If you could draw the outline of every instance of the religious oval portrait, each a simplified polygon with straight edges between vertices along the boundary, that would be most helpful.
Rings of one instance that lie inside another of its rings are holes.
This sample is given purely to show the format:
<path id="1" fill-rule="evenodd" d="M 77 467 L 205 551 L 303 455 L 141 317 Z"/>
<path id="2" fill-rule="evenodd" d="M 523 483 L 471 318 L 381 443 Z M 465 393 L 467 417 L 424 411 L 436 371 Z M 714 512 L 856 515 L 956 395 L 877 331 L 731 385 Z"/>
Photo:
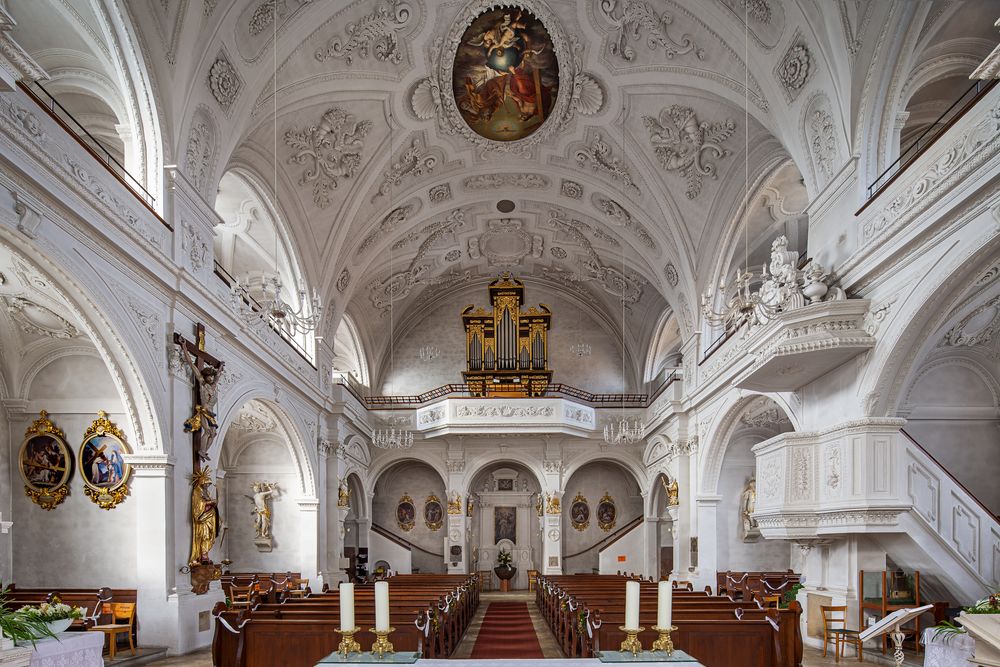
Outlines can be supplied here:
<path id="1" fill-rule="evenodd" d="M 415 507 L 412 498 L 407 495 L 403 495 L 397 505 L 396 512 L 397 526 L 404 531 L 409 531 L 415 526 Z"/>
<path id="2" fill-rule="evenodd" d="M 538 18 L 524 8 L 509 6 L 484 12 L 474 19 L 464 33 L 456 53 L 453 71 L 453 88 L 456 103 L 463 118 L 472 130 L 485 138 L 497 141 L 514 141 L 529 136 L 542 126 L 552 109 L 558 94 L 559 70 L 554 48 L 548 31 Z"/>
<path id="3" fill-rule="evenodd" d="M 437 496 L 432 494 L 426 498 L 424 509 L 424 517 L 425 523 L 430 530 L 434 531 L 438 530 L 442 527 L 444 512 L 440 500 Z"/>
<path id="4" fill-rule="evenodd" d="M 80 449 L 80 465 L 81 475 L 86 485 L 96 490 L 105 491 L 115 490 L 127 482 L 131 469 L 130 465 L 125 462 L 124 455 L 130 453 L 124 442 L 115 435 L 106 434 L 95 434 L 86 439 Z"/>
<path id="5" fill-rule="evenodd" d="M 34 421 L 25 432 L 25 438 L 19 451 L 18 461 L 20 473 L 25 483 L 25 494 L 43 509 L 50 510 L 60 504 L 69 494 L 69 483 L 73 473 L 74 465 L 72 452 L 64 439 L 62 430 L 56 427 L 48 417 L 47 412 L 41 410 L 39 418 Z"/>
<path id="6" fill-rule="evenodd" d="M 589 505 L 586 499 L 582 494 L 578 494 L 574 499 L 570 507 L 570 517 L 573 528 L 579 531 L 583 531 L 589 526 L 590 514 L 590 510 Z"/>
<path id="7" fill-rule="evenodd" d="M 606 493 L 599 503 L 597 509 L 597 513 L 598 525 L 603 531 L 607 532 L 614 528 L 616 523 L 617 511 L 613 499 Z"/>

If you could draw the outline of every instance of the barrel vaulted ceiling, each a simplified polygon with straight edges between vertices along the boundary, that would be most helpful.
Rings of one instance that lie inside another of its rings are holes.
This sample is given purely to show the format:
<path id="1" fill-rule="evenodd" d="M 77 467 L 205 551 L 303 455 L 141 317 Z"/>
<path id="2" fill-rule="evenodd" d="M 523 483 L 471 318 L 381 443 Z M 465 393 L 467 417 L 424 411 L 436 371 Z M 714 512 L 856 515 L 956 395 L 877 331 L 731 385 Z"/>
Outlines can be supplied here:
<path id="1" fill-rule="evenodd" d="M 640 365 L 663 314 L 672 310 L 685 334 L 694 328 L 698 294 L 728 266 L 743 234 L 735 227 L 743 212 L 745 178 L 751 187 L 752 243 L 759 245 L 786 220 L 800 217 L 810 197 L 822 190 L 851 153 L 853 88 L 862 78 L 890 3 L 834 0 L 503 0 L 153 0 L 126 4 L 159 94 L 161 126 L 168 156 L 181 165 L 211 204 L 224 173 L 250 174 L 261 199 L 274 206 L 287 229 L 303 275 L 329 306 L 328 328 L 349 312 L 375 359 L 385 347 L 390 296 L 396 322 L 413 324 L 435 300 L 509 271 L 525 280 L 533 303 L 553 289 L 591 307 L 608 328 L 620 320 L 623 294 L 632 359 Z M 548 117 L 533 135 L 511 143 L 485 140 L 464 124 L 451 89 L 455 55 L 466 26 L 483 11 L 518 4 L 544 23 L 558 63 L 558 92 Z M 950 2 L 936 2 L 930 12 L 948 13 Z M 502 199 L 514 203 L 508 212 L 497 210 Z"/>

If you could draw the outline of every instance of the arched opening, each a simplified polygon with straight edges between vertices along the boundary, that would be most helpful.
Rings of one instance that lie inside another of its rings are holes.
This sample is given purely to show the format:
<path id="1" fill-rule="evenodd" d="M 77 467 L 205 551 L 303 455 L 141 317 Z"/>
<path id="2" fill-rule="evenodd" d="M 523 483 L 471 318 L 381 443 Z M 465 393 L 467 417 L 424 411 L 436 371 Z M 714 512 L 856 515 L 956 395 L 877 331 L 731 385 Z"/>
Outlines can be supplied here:
<path id="1" fill-rule="evenodd" d="M 371 565 L 383 559 L 392 571 L 403 573 L 411 572 L 442 573 L 446 571 L 443 549 L 446 540 L 447 506 L 447 491 L 444 480 L 436 469 L 421 461 L 413 459 L 395 462 L 381 472 L 375 482 L 372 504 L 372 522 L 368 545 L 368 560 Z"/>
<path id="2" fill-rule="evenodd" d="M 221 513 L 226 530 L 224 542 L 221 547 L 233 570 L 240 572 L 278 572 L 296 569 L 311 556 L 303 551 L 301 535 L 311 527 L 303 522 L 297 500 L 308 494 L 299 465 L 294 443 L 295 435 L 290 432 L 277 407 L 259 399 L 250 399 L 242 405 L 226 431 L 222 441 L 218 470 L 222 480 L 220 494 L 224 500 Z M 260 516 L 261 510 L 270 512 L 269 516 Z"/>
<path id="3" fill-rule="evenodd" d="M 655 536 L 656 544 L 655 555 L 656 561 L 654 570 L 658 580 L 668 576 L 675 570 L 674 551 L 674 516 L 671 516 L 669 498 L 670 477 L 664 473 L 658 473 L 655 478 L 649 490 L 650 498 L 649 518 L 655 519 Z"/>
<path id="4" fill-rule="evenodd" d="M 644 565 L 638 561 L 643 551 L 643 534 L 641 527 L 643 500 L 641 484 L 630 469 L 612 460 L 589 461 L 572 472 L 565 483 L 562 501 L 562 526 L 563 570 L 564 574 L 603 572 L 608 573 L 623 570 L 640 572 Z"/>
<path id="5" fill-rule="evenodd" d="M 717 513 L 717 570 L 722 571 L 779 571 L 790 567 L 791 549 L 786 541 L 764 541 L 751 515 L 756 496 L 755 474 L 756 460 L 752 450 L 753 446 L 776 435 L 794 430 L 791 422 L 782 408 L 767 396 L 759 396 L 746 402 L 736 417 L 726 436 L 725 450 L 717 485 L 720 497 Z"/>
<path id="6" fill-rule="evenodd" d="M 501 549 L 513 555 L 512 565 L 518 570 L 512 582 L 515 589 L 527 588 L 527 570 L 541 570 L 542 554 L 542 524 L 537 509 L 542 493 L 541 484 L 535 472 L 523 464 L 511 461 L 497 461 L 484 466 L 473 475 L 468 486 L 466 512 L 470 519 L 468 542 L 470 553 L 470 568 L 493 576 L 492 571 L 497 565 L 497 555 Z"/>
<path id="7" fill-rule="evenodd" d="M 351 377 L 363 386 L 368 387 L 370 381 L 368 361 L 356 326 L 353 320 L 345 313 L 337 330 L 334 341 L 333 371 L 335 375 L 346 375 Z"/>
<path id="8" fill-rule="evenodd" d="M 678 320 L 675 313 L 671 311 L 662 315 L 653 338 L 647 358 L 643 381 L 649 386 L 655 386 L 659 383 L 674 369 L 680 367 L 682 358 L 681 347 L 683 341 Z"/>
<path id="9" fill-rule="evenodd" d="M 93 335 L 94 328 L 67 294 L 67 289 L 13 249 L 0 242 L 0 394 L 7 408 L 0 412 L 0 429 L 6 441 L 9 483 L 0 495 L 5 520 L 13 520 L 20 529 L 2 538 L 6 544 L 0 552 L 0 579 L 24 588 L 54 585 L 135 588 L 139 582 L 136 523 L 140 520 L 138 500 L 130 493 L 135 480 L 128 455 L 141 453 L 139 434 L 131 416 L 134 403 L 122 390 L 121 373 L 105 359 L 106 343 Z M 100 410 L 120 432 L 124 446 L 105 438 L 89 450 L 85 446 L 87 431 L 100 417 Z M 97 502 L 98 494 L 117 489 L 122 492 L 113 505 L 113 521 Z M 38 435 L 36 420 L 47 419 L 60 434 L 59 439 Z M 71 550 L 50 548 L 55 535 L 61 544 L 73 545 Z M 85 491 L 97 491 L 93 499 Z M 98 530 L 103 538 L 93 539 Z"/>
<path id="10" fill-rule="evenodd" d="M 224 174 L 219 184 L 215 208 L 223 222 L 215 227 L 215 258 L 221 268 L 239 283 L 254 300 L 264 302 L 278 297 L 295 311 L 310 316 L 312 307 L 310 293 L 294 245 L 280 214 L 274 208 L 273 202 L 253 176 L 242 169 L 233 169 Z M 314 334 L 288 330 L 309 355 L 314 354 Z"/>

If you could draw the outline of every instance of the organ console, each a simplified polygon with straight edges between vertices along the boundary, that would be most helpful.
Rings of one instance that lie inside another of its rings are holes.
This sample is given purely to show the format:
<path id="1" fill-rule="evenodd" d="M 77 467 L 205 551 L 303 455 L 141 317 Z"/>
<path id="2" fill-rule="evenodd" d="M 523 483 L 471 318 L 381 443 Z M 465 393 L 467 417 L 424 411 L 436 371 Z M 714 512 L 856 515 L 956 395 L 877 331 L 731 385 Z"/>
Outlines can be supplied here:
<path id="1" fill-rule="evenodd" d="M 551 310 L 543 304 L 521 311 L 525 286 L 506 272 L 488 286 L 492 311 L 469 305 L 461 312 L 467 343 L 467 368 L 462 374 L 473 396 L 497 396 L 518 397 L 543 395 L 551 380 L 552 372 L 548 367 L 547 334 L 551 324 Z"/>

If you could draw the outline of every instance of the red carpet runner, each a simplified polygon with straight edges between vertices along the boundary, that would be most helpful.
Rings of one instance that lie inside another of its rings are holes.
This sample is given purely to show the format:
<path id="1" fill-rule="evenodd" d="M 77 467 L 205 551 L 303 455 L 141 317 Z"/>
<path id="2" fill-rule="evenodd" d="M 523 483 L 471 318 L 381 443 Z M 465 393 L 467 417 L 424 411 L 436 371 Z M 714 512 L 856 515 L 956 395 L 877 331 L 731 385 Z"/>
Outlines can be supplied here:
<path id="1" fill-rule="evenodd" d="M 507 659 L 511 658 L 532 659 L 540 659 L 544 657 L 525 602 L 492 602 L 487 609 L 482 625 L 471 654 L 471 659 Z"/>

